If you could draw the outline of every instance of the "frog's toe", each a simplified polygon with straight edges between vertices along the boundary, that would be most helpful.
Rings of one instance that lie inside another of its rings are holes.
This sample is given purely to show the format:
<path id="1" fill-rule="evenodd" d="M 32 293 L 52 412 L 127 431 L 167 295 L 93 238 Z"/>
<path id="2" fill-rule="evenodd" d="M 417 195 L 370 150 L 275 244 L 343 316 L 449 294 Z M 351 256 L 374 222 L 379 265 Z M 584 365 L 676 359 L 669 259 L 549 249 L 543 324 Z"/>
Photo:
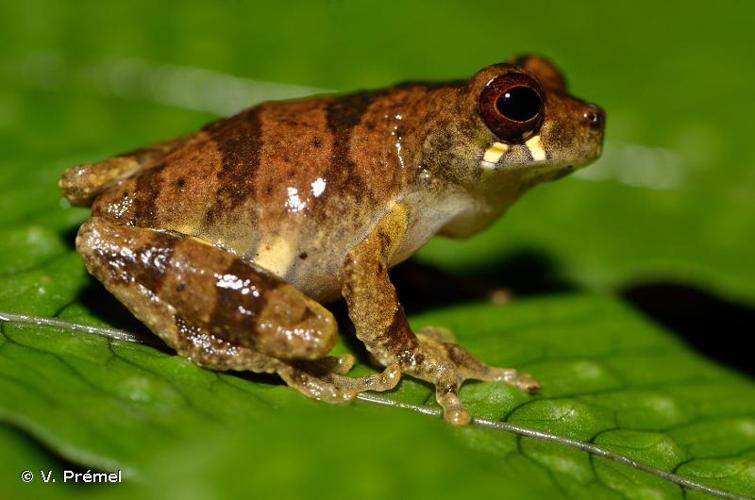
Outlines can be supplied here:
<path id="1" fill-rule="evenodd" d="M 346 403 L 354 399 L 358 393 L 353 388 L 345 386 L 341 384 L 335 384 L 326 376 L 321 377 L 295 367 L 289 365 L 278 370 L 278 373 L 289 386 L 296 389 L 307 397 L 318 400 L 336 404 Z"/>
<path id="2" fill-rule="evenodd" d="M 337 363 L 333 371 L 338 374 L 344 374 L 349 372 L 353 367 L 355 363 L 355 358 L 353 355 L 346 353 L 348 354 L 343 354 L 336 357 Z"/>
<path id="3" fill-rule="evenodd" d="M 351 378 L 336 374 L 329 376 L 332 382 L 344 388 L 354 389 L 357 393 L 367 391 L 384 391 L 392 389 L 397 385 L 401 377 L 401 370 L 397 363 L 388 366 L 381 372 L 362 377 Z"/>
<path id="4" fill-rule="evenodd" d="M 459 345 L 454 343 L 444 343 L 443 345 L 449 357 L 457 367 L 459 371 L 459 375 L 465 379 L 472 379 L 486 381 L 502 381 L 510 384 L 520 389 L 530 393 L 534 392 L 540 389 L 540 384 L 531 374 L 519 372 L 512 368 L 508 368 L 492 367 L 480 361 Z"/>
<path id="5" fill-rule="evenodd" d="M 420 329 L 416 332 L 416 336 L 421 339 L 433 340 L 437 342 L 446 343 L 455 343 L 456 341 L 454 334 L 450 329 L 444 327 L 432 326 L 427 326 Z"/>
<path id="6" fill-rule="evenodd" d="M 287 365 L 277 371 L 287 384 L 311 398 L 330 403 L 345 403 L 351 401 L 360 393 L 366 391 L 383 391 L 393 389 L 401 379 L 401 371 L 398 364 L 390 365 L 381 372 L 362 377 L 347 377 L 339 373 L 339 367 L 331 364 L 332 371 L 323 372 L 324 365 L 310 362 L 301 362 L 296 365 Z M 353 364 L 353 357 L 344 354 L 345 362 Z M 342 359 L 330 357 L 328 361 Z"/>
<path id="7" fill-rule="evenodd" d="M 494 377 L 492 380 L 497 380 L 506 382 L 526 392 L 531 393 L 538 391 L 541 387 L 539 383 L 531 374 L 508 368 L 489 368 Z"/>
<path id="8" fill-rule="evenodd" d="M 456 426 L 463 426 L 468 424 L 471 419 L 471 415 L 461 402 L 458 395 L 459 386 L 458 377 L 455 373 L 449 373 L 450 376 L 440 380 L 435 381 L 436 400 L 443 410 L 443 417 L 449 423 Z"/>

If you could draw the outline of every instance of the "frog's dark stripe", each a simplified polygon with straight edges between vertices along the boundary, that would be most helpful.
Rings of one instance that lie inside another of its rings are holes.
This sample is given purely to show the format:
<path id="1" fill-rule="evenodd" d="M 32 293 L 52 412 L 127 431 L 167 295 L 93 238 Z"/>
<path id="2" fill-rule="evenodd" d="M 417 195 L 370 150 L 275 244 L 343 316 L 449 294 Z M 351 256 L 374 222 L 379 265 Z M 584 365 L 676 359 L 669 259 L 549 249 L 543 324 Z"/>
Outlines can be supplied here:
<path id="1" fill-rule="evenodd" d="M 242 112 L 230 118 L 212 123 L 204 128 L 216 145 L 221 155 L 222 164 L 217 175 L 217 183 L 219 187 L 214 197 L 214 202 L 205 215 L 205 224 L 211 224 L 240 205 L 247 199 L 253 196 L 255 172 L 260 162 L 260 152 L 262 145 L 262 129 L 259 116 L 261 107 L 257 106 Z"/>
<path id="2" fill-rule="evenodd" d="M 136 179 L 133 204 L 134 207 L 133 224 L 140 227 L 155 227 L 157 218 L 157 199 L 162 189 L 162 183 L 161 174 L 165 167 L 164 163 L 148 169 L 141 172 Z"/>
<path id="3" fill-rule="evenodd" d="M 134 251 L 134 258 L 120 260 L 110 264 L 117 264 L 117 276 L 127 275 L 138 284 L 155 294 L 159 293 L 163 283 L 171 271 L 171 260 L 180 239 L 171 235 L 143 229 L 132 229 L 121 232 L 130 232 L 135 240 L 139 245 Z M 118 242 L 125 246 L 125 242 Z"/>
<path id="4" fill-rule="evenodd" d="M 161 290 L 163 283 L 170 272 L 171 272 L 170 263 L 175 247 L 179 240 L 175 237 L 156 233 L 156 236 L 159 241 L 150 244 L 140 251 L 140 254 L 145 256 L 139 260 L 147 264 L 142 269 L 142 273 L 136 276 L 137 281 L 151 291 L 156 294 Z"/>
<path id="5" fill-rule="evenodd" d="M 247 281 L 259 291 L 259 298 L 250 293 L 244 294 L 238 289 L 216 287 L 215 303 L 208 322 L 211 332 L 217 337 L 239 346 L 254 347 L 257 334 L 257 323 L 259 314 L 267 304 L 266 296 L 269 291 L 281 285 L 280 281 L 268 274 L 254 268 L 239 258 L 234 258 L 229 266 L 222 274 L 233 276 L 242 281 Z M 251 314 L 243 314 L 239 311 L 241 307 Z"/>
<path id="6" fill-rule="evenodd" d="M 412 332 L 408 324 L 403 307 L 399 304 L 395 304 L 395 308 L 391 324 L 383 335 L 385 336 L 378 341 L 388 352 L 397 353 L 412 349 L 417 346 L 417 340 L 415 336 Z"/>
<path id="7" fill-rule="evenodd" d="M 384 91 L 366 91 L 336 98 L 325 107 L 327 127 L 333 136 L 333 143 L 330 164 L 324 176 L 328 181 L 329 185 L 343 193 L 350 193 L 363 194 L 369 192 L 365 187 L 364 182 L 356 173 L 355 164 L 350 155 L 352 134 L 353 130 L 361 121 L 364 114 L 375 99 L 386 92 Z"/>

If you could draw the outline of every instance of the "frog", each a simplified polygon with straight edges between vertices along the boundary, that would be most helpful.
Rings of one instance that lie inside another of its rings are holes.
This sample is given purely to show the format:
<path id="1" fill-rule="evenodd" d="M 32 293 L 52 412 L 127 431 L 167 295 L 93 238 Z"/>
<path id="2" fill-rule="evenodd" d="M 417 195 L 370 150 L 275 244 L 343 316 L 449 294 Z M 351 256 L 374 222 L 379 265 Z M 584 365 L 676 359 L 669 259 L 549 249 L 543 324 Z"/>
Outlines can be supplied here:
<path id="1" fill-rule="evenodd" d="M 88 272 L 177 354 L 211 370 L 276 374 L 289 386 L 311 398 L 330 403 L 348 403 L 364 392 L 393 390 L 405 375 L 432 385 L 445 421 L 463 427 L 472 417 L 458 395 L 465 380 L 498 381 L 530 393 L 540 389 L 537 380 L 528 373 L 484 363 L 460 345 L 443 325 L 412 330 L 387 270 L 413 255 L 433 236 L 466 238 L 488 227 L 531 187 L 566 175 L 596 159 L 602 151 L 605 111 L 568 93 L 564 75 L 550 59 L 528 53 L 486 66 L 467 79 L 440 82 L 405 82 L 387 88 L 257 104 L 186 135 L 95 162 L 73 166 L 63 173 L 58 184 L 70 205 L 91 207 L 91 214 L 79 227 L 75 244 Z M 347 375 L 356 361 L 352 354 L 331 355 L 340 328 L 327 304 L 343 298 L 356 336 L 379 368 L 360 378 Z"/>

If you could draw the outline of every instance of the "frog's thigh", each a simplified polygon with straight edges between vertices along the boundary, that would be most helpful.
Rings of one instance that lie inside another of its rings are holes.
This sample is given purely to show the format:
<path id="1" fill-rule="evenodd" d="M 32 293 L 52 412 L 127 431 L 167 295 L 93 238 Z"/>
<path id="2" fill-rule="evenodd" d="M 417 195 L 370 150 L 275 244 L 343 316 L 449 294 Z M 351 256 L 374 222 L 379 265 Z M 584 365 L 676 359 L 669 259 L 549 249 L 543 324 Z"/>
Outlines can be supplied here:
<path id="1" fill-rule="evenodd" d="M 154 230 L 117 225 L 96 216 L 83 224 L 77 238 L 77 247 L 90 271 L 139 319 L 180 353 L 201 365 L 220 370 L 248 370 L 258 372 L 276 372 L 291 386 L 308 396 L 330 402 L 345 402 L 363 390 L 388 390 L 398 383 L 401 374 L 395 365 L 381 373 L 359 378 L 341 376 L 350 369 L 354 360 L 350 354 L 334 357 L 325 356 L 335 342 L 336 322 L 329 312 L 294 288 L 264 270 L 249 264 L 234 255 L 191 238 L 178 236 Z"/>
<path id="2" fill-rule="evenodd" d="M 219 368 L 260 370 L 258 364 L 246 366 L 246 355 L 235 359 L 236 351 L 252 351 L 279 359 L 316 359 L 324 357 L 335 344 L 337 330 L 335 321 L 329 311 L 294 288 L 262 269 L 248 264 L 233 254 L 189 238 L 149 229 L 118 225 L 96 216 L 83 224 L 77 238 L 77 248 L 82 255 L 89 271 L 96 277 L 147 326 L 183 355 L 197 357 L 199 363 Z"/>

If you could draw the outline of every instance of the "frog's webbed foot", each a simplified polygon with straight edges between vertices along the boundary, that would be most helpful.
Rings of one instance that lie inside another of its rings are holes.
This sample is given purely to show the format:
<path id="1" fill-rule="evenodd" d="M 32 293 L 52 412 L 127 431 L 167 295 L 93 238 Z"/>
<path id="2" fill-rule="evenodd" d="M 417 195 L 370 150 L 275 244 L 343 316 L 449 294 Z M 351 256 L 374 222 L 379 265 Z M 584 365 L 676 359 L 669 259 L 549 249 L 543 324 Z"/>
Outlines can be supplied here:
<path id="1" fill-rule="evenodd" d="M 334 358 L 327 358 L 323 360 L 307 361 L 292 363 L 278 370 L 278 373 L 288 385 L 296 389 L 308 397 L 330 403 L 343 403 L 351 401 L 360 393 L 366 391 L 383 391 L 393 389 L 400 381 L 401 373 L 398 363 L 387 367 L 382 372 L 362 377 L 355 378 L 343 376 L 340 371 L 332 366 Z"/>
<path id="2" fill-rule="evenodd" d="M 488 366 L 477 359 L 450 338 L 450 332 L 444 329 L 430 328 L 422 330 L 416 334 L 420 345 L 399 354 L 403 372 L 431 383 L 435 386 L 436 400 L 443 410 L 445 420 L 455 425 L 466 425 L 470 419 L 470 415 L 459 399 L 458 392 L 464 381 L 470 379 L 486 381 L 504 381 L 530 393 L 539 389 L 539 384 L 531 375 L 508 368 L 500 368 Z"/>
<path id="3" fill-rule="evenodd" d="M 455 364 L 462 378 L 486 381 L 502 381 L 514 386 L 526 392 L 532 393 L 540 389 L 540 385 L 532 375 L 509 368 L 492 367 L 478 360 L 456 342 L 452 332 L 444 327 L 426 327 L 417 331 L 416 335 L 422 344 L 437 343 L 444 349 L 446 357 Z"/>

